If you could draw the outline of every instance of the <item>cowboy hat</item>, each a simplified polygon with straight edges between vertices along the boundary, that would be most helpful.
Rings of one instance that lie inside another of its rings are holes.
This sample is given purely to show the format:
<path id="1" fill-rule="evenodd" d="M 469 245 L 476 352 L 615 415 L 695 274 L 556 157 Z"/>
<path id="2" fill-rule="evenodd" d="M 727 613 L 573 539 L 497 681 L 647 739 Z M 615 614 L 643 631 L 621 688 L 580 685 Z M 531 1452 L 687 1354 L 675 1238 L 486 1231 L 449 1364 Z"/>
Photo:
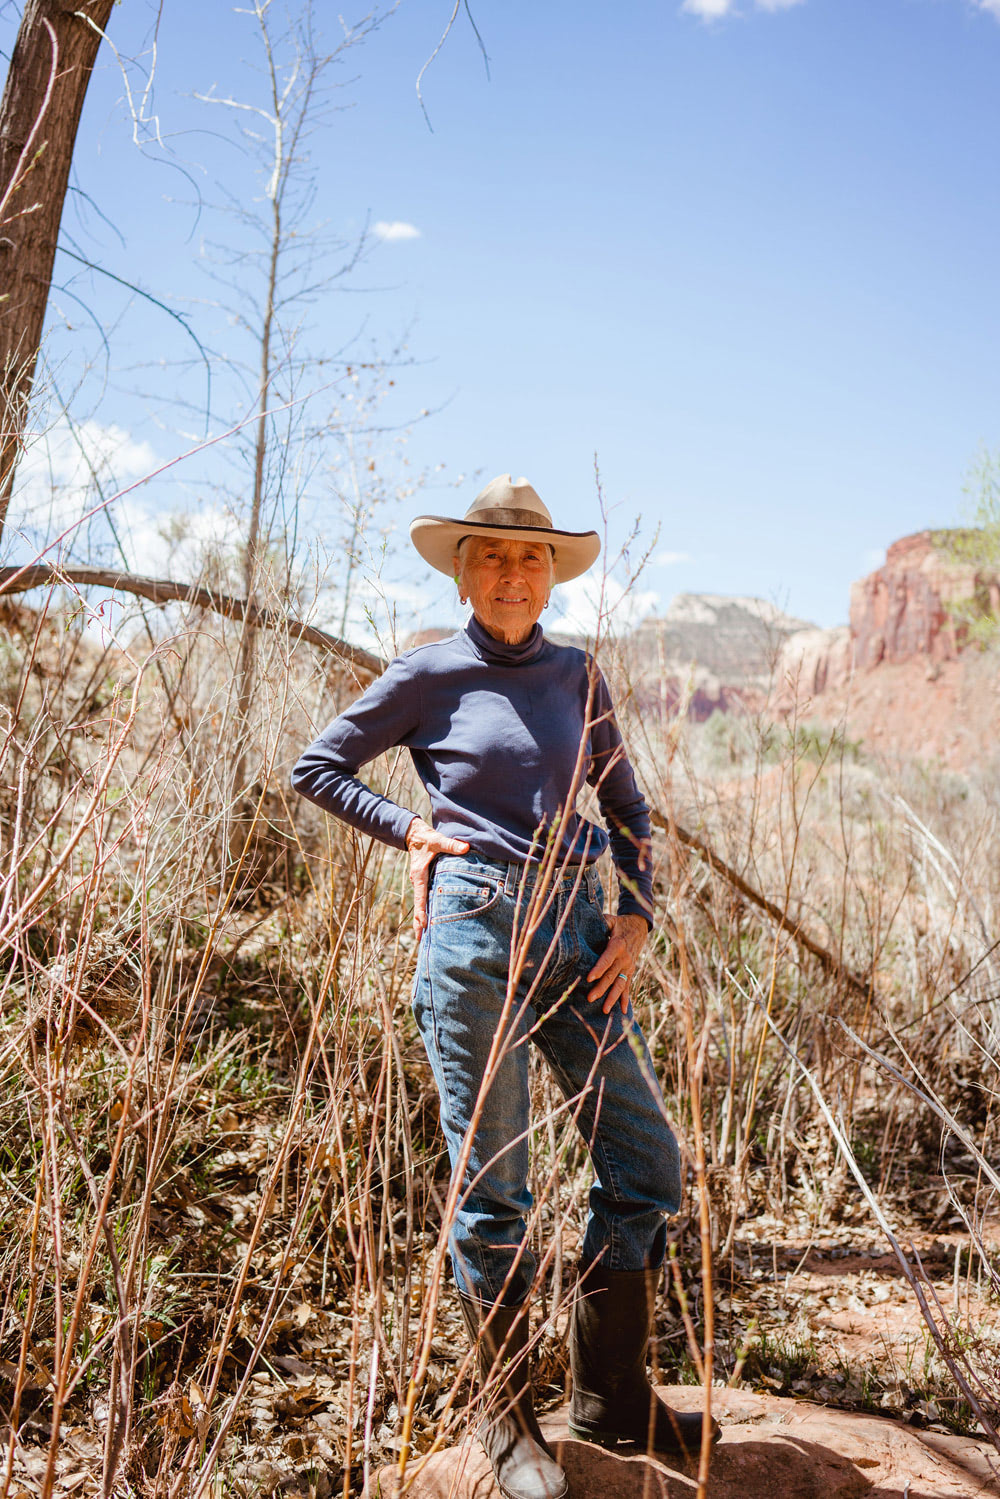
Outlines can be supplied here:
<path id="1" fill-rule="evenodd" d="M 451 576 L 454 571 L 454 556 L 463 537 L 479 535 L 531 542 L 545 541 L 554 552 L 554 582 L 563 583 L 581 575 L 591 567 L 600 552 L 600 539 L 596 531 L 572 532 L 554 528 L 550 513 L 534 489 L 524 477 L 514 481 L 509 473 L 492 480 L 478 495 L 462 519 L 430 515 L 417 516 L 410 524 L 410 537 L 421 557 L 437 570 Z"/>

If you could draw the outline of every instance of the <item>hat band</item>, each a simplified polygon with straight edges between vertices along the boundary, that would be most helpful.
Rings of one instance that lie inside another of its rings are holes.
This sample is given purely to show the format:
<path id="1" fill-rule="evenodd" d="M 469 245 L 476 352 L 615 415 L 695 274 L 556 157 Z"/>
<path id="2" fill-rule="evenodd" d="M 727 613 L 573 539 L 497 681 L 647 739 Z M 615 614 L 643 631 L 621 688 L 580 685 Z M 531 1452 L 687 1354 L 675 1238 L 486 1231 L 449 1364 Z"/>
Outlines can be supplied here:
<path id="1" fill-rule="evenodd" d="M 553 529 L 551 522 L 535 510 L 501 507 L 492 507 L 468 512 L 465 518 L 466 522 L 503 526 Z"/>

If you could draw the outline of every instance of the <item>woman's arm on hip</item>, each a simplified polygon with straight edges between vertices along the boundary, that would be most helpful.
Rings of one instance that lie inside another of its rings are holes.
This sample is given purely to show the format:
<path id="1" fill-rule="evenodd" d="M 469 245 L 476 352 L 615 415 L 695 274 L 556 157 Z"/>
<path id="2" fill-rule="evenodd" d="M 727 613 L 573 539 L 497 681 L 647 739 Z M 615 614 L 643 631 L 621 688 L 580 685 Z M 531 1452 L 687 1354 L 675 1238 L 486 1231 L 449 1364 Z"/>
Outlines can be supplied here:
<path id="1" fill-rule="evenodd" d="M 439 833 L 419 816 L 415 816 L 406 831 L 405 840 L 410 859 L 409 875 L 413 889 L 414 906 L 413 917 L 413 930 L 419 941 L 428 924 L 428 899 L 431 869 L 436 858 L 441 854 L 460 855 L 468 852 L 470 846 L 467 842 L 445 836 Z"/>

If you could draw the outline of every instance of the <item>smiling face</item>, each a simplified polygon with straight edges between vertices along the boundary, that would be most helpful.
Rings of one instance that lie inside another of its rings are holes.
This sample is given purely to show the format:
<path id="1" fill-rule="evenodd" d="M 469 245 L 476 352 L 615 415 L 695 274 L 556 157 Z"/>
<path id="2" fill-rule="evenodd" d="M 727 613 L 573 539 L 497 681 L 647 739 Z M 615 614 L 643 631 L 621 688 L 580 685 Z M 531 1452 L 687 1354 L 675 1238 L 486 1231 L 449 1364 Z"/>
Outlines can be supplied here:
<path id="1" fill-rule="evenodd" d="M 495 638 L 510 645 L 526 641 L 547 602 L 552 587 L 554 566 L 552 550 L 548 543 L 470 536 L 462 540 L 454 560 L 461 595 L 468 598 L 480 623 Z"/>

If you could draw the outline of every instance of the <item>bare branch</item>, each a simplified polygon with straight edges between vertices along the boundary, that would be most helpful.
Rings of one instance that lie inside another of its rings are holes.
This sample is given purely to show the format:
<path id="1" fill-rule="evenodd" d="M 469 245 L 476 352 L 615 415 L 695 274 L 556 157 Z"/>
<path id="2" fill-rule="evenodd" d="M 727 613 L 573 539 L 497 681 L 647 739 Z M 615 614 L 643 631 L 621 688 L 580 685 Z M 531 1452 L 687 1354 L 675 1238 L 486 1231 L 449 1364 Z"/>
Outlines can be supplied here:
<path id="1" fill-rule="evenodd" d="M 255 628 L 284 631 L 293 638 L 303 640 L 329 652 L 359 672 L 373 676 L 380 675 L 387 665 L 381 658 L 341 640 L 317 627 L 247 603 L 242 599 L 195 585 L 93 567 L 54 567 L 44 563 L 20 568 L 0 568 L 0 593 L 22 593 L 34 588 L 70 584 L 80 587 L 104 587 L 133 594 L 160 605 L 172 602 L 185 602 L 238 621 L 245 621 Z"/>
<path id="2" fill-rule="evenodd" d="M 454 8 L 444 31 L 437 45 L 431 55 L 423 65 L 416 81 L 416 91 L 419 103 L 429 130 L 433 130 L 421 91 L 422 80 L 427 70 L 441 51 L 453 27 L 461 5 L 461 0 L 455 0 Z"/>
<path id="3" fill-rule="evenodd" d="M 712 872 L 720 876 L 748 901 L 769 916 L 776 924 L 779 930 L 788 932 L 795 942 L 813 956 L 830 975 L 864 998 L 868 998 L 872 992 L 872 984 L 847 969 L 837 957 L 802 930 L 800 923 L 749 884 L 740 874 L 719 857 L 709 845 L 671 818 L 665 817 L 656 807 L 651 807 L 650 814 L 653 824 L 689 848 L 707 863 Z"/>

